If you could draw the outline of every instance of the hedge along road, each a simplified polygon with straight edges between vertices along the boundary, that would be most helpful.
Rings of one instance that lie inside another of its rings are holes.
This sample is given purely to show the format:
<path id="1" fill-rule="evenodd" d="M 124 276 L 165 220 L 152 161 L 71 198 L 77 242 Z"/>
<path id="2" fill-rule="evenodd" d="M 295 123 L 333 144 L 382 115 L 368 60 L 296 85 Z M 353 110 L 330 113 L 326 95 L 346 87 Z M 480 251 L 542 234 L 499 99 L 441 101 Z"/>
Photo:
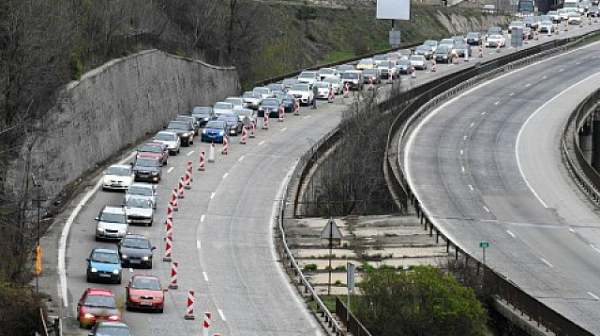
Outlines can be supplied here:
<path id="1" fill-rule="evenodd" d="M 282 124 L 271 118 L 268 132 L 257 129 L 257 137 L 244 146 L 237 143 L 239 138 L 231 137 L 229 156 L 217 155 L 217 163 L 208 165 L 206 171 L 201 173 L 194 171 L 192 190 L 186 192 L 186 198 L 180 201 L 180 210 L 174 217 L 174 260 L 179 262 L 179 289 L 167 293 L 165 314 L 125 312 L 124 319 L 132 328 L 134 333 L 156 335 L 163 333 L 186 334 L 198 334 L 202 323 L 198 322 L 205 310 L 213 313 L 212 331 L 232 335 L 272 334 L 277 335 L 298 335 L 319 334 L 319 329 L 289 285 L 274 254 L 272 234 L 273 212 L 283 181 L 297 159 L 318 139 L 337 125 L 342 109 L 351 100 L 337 97 L 334 104 L 321 103 L 317 111 L 302 107 L 302 116 L 296 118 L 288 114 Z M 92 189 L 82 199 L 65 229 L 59 253 L 60 290 L 70 316 L 74 316 L 76 301 L 85 288 L 98 286 L 111 288 L 118 296 L 124 297 L 123 286 L 85 283 L 85 258 L 94 246 L 116 246 L 110 243 L 98 243 L 94 242 L 95 218 L 104 204 L 120 205 L 124 196 L 117 192 L 97 192 Z M 172 189 L 184 171 L 186 162 L 191 159 L 197 166 L 199 151 L 208 149 L 207 144 L 195 144 L 189 148 L 185 148 L 179 156 L 171 158 L 159 187 L 159 206 L 155 215 L 155 226 L 148 228 L 131 226 L 131 232 L 148 235 L 156 246 L 154 270 L 125 270 L 123 283 L 127 282 L 132 274 L 140 273 L 157 275 L 166 286 L 170 279 L 170 264 L 161 262 L 164 246 L 165 227 L 166 205 Z M 417 78 L 408 82 L 415 85 L 470 65 L 462 62 L 458 65 L 439 65 L 436 73 L 417 71 Z M 183 321 L 188 288 L 196 291 L 196 322 Z M 503 55 L 508 49 L 497 55 L 488 49 L 484 60 Z M 591 29 L 585 25 L 583 29 L 571 29 L 570 34 L 582 33 Z"/>
<path id="2" fill-rule="evenodd" d="M 562 164 L 559 143 L 568 116 L 580 102 L 600 85 L 600 43 L 595 43 L 530 65 L 499 77 L 467 91 L 434 110 L 418 125 L 410 136 L 405 154 L 406 170 L 411 187 L 434 223 L 467 253 L 481 260 L 483 254 L 478 247 L 481 240 L 491 243 L 486 252 L 486 263 L 537 299 L 594 334 L 600 334 L 598 305 L 600 290 L 600 271 L 597 266 L 599 251 L 593 247 L 600 241 L 600 228 L 596 211 L 577 187 Z"/>

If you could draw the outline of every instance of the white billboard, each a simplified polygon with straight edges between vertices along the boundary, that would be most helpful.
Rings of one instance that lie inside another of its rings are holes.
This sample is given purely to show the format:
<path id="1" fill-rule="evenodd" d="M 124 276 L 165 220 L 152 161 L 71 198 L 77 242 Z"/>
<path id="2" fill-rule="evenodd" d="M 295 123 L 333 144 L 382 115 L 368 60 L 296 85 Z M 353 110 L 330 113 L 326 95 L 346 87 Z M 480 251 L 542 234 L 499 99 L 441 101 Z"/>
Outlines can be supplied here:
<path id="1" fill-rule="evenodd" d="M 377 9 L 376 18 L 379 19 L 404 20 L 410 20 L 410 0 L 377 0 Z"/>

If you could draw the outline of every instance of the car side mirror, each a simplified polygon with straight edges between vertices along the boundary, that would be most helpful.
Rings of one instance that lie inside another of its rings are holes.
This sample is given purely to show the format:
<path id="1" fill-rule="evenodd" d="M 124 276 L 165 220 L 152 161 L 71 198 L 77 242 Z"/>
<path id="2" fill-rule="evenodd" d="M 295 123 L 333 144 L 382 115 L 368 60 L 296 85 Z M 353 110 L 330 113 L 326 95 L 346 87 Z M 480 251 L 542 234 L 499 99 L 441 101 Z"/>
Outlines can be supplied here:
<path id="1" fill-rule="evenodd" d="M 155 250 L 156 248 L 156 246 L 152 246 L 151 249 L 151 250 Z"/>
<path id="2" fill-rule="evenodd" d="M 164 288 L 163 291 L 163 292 L 167 292 L 170 290 L 168 288 Z"/>
<path id="3" fill-rule="evenodd" d="M 131 162 L 129 163 L 132 168 L 134 165 L 134 164 L 135 163 Z"/>
<path id="4" fill-rule="evenodd" d="M 132 223 L 132 220 L 128 219 L 127 222 L 128 224 Z"/>
<path id="5" fill-rule="evenodd" d="M 99 217 L 96 217 L 95 220 L 98 221 L 99 219 Z"/>
<path id="6" fill-rule="evenodd" d="M 90 260 L 90 258 L 86 258 L 86 261 L 89 262 Z"/>

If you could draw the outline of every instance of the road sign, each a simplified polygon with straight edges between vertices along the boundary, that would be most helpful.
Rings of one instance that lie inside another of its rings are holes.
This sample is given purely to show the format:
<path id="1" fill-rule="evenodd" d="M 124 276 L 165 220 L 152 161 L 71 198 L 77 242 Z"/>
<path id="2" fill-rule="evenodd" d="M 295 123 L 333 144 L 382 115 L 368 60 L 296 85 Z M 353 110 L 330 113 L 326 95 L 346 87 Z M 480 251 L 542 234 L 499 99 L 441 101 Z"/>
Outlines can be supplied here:
<path id="1" fill-rule="evenodd" d="M 489 242 L 485 241 L 483 241 L 479 243 L 479 247 L 483 249 L 489 248 L 490 245 Z"/>
<path id="2" fill-rule="evenodd" d="M 401 32 L 402 31 L 393 29 L 389 31 L 389 43 L 392 48 L 397 48 L 400 46 L 401 42 Z"/>
<path id="3" fill-rule="evenodd" d="M 355 270 L 356 266 L 355 264 L 351 262 L 347 262 L 347 287 L 348 291 L 352 291 L 354 289 L 355 285 Z"/>
<path id="4" fill-rule="evenodd" d="M 523 45 L 523 29 L 521 28 L 513 28 L 511 31 L 511 46 L 517 48 L 515 47 L 519 47 Z"/>
<path id="5" fill-rule="evenodd" d="M 330 242 L 332 246 L 337 246 L 341 245 L 341 240 L 343 237 L 339 229 L 334 220 L 331 217 L 322 231 L 320 236 L 322 245 L 329 246 Z"/>

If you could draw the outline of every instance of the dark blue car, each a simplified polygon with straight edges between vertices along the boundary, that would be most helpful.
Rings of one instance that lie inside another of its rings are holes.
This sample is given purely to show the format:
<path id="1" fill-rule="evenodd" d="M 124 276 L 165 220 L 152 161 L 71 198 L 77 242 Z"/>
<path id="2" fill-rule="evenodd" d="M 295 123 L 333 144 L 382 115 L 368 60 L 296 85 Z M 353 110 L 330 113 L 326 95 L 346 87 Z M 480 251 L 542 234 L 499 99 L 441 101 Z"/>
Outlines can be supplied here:
<path id="1" fill-rule="evenodd" d="M 117 250 L 102 248 L 94 248 L 87 260 L 87 282 L 100 281 L 106 281 L 121 284 L 122 278 L 122 271 L 121 260 Z"/>
<path id="2" fill-rule="evenodd" d="M 229 127 L 225 121 L 221 120 L 212 120 L 207 122 L 202 132 L 201 139 L 202 142 L 217 142 L 222 143 L 224 135 L 229 131 Z"/>

